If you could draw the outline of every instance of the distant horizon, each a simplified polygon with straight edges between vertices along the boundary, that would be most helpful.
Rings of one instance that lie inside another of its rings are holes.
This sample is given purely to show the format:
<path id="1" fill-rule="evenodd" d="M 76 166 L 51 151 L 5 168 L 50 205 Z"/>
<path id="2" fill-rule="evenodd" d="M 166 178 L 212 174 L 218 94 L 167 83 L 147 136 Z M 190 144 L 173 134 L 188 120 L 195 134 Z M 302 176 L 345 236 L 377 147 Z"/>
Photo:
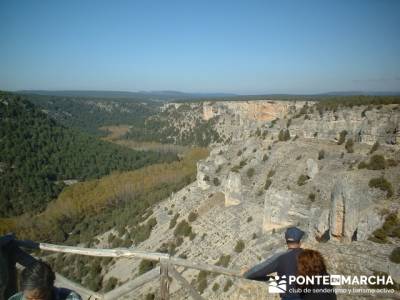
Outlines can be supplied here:
<path id="1" fill-rule="evenodd" d="M 353 90 L 343 91 L 330 91 L 314 93 L 291 93 L 287 92 L 277 93 L 266 92 L 258 93 L 251 94 L 251 93 L 242 94 L 238 93 L 233 93 L 222 91 L 200 92 L 190 92 L 170 89 L 166 90 L 117 90 L 99 89 L 95 90 L 85 89 L 23 89 L 19 90 L 2 90 L 15 93 L 29 93 L 40 94 L 41 92 L 50 94 L 53 93 L 91 93 L 89 92 L 97 93 L 109 93 L 144 94 L 162 94 L 175 93 L 185 95 L 210 95 L 233 96 L 262 96 L 277 95 L 300 96 L 337 95 L 400 95 L 400 90 L 396 91 L 357 91 Z"/>
<path id="2" fill-rule="evenodd" d="M 117 0 L 112 2 L 91 0 L 85 1 L 74 0 L 61 2 L 25 0 L 25 1 L 0 1 L 0 35 L 2 42 L 0 49 L 0 90 L 77 90 L 152 91 L 175 90 L 191 93 L 229 93 L 244 95 L 275 94 L 319 94 L 334 91 L 353 91 L 389 93 L 400 89 L 400 0 L 387 0 L 320 1 L 314 0 L 294 1 L 288 0 L 276 1 L 252 0 L 230 1 L 226 0 L 193 2 L 180 0 L 166 1 L 135 1 Z"/>

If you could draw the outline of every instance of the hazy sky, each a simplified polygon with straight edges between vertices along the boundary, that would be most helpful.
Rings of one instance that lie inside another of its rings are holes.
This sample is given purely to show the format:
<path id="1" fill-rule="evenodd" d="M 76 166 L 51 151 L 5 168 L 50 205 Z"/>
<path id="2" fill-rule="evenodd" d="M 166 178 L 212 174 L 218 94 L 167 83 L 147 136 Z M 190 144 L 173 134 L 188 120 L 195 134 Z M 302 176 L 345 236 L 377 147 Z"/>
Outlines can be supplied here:
<path id="1" fill-rule="evenodd" d="M 253 1 L 249 0 L 209 1 L 174 1 L 170 0 L 156 1 L 145 0 L 141 1 L 87 1 L 1 0 L 0 5 L 0 89 L 8 90 L 29 89 L 53 89 L 140 90 L 177 90 L 191 92 L 278 93 L 306 93 L 336 91 L 400 91 L 400 4 L 399 0 L 287 1 Z"/>

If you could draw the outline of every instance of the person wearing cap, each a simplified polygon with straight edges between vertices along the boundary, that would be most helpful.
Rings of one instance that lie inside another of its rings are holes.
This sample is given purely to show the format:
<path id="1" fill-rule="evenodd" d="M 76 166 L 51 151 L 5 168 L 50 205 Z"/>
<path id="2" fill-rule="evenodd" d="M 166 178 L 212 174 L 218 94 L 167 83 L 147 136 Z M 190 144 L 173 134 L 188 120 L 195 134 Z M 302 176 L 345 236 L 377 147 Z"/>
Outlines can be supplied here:
<path id="1" fill-rule="evenodd" d="M 21 249 L 20 247 L 24 247 L 32 249 L 38 249 L 38 244 L 30 241 L 21 241 L 17 240 L 13 234 L 8 234 L 0 237 L 0 300 L 8 299 L 12 295 L 17 291 L 17 275 L 16 262 L 23 266 L 27 267 L 36 262 L 36 259 Z"/>
<path id="2" fill-rule="evenodd" d="M 282 253 L 276 254 L 260 264 L 259 264 L 244 272 L 243 273 L 243 277 L 247 279 L 261 281 L 269 281 L 269 274 L 276 273 L 280 279 L 288 278 L 290 276 L 296 276 L 297 272 L 297 260 L 298 256 L 303 250 L 301 247 L 301 240 L 304 235 L 303 231 L 296 227 L 289 227 L 285 233 L 285 239 L 287 244 L 288 250 Z M 299 294 L 292 292 L 288 292 L 292 289 L 293 291 L 296 289 L 296 285 L 287 283 L 286 287 L 286 291 L 280 294 L 281 298 L 285 300 L 296 300 L 301 299 Z"/>

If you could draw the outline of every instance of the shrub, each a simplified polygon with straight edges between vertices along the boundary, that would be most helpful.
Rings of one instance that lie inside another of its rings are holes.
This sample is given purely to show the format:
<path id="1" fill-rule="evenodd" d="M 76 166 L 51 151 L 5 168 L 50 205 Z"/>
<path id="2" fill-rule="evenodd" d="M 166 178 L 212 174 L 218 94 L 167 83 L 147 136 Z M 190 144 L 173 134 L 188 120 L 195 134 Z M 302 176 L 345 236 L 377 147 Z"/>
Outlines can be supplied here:
<path id="1" fill-rule="evenodd" d="M 252 216 L 249 216 L 247 219 L 247 221 L 248 223 L 252 221 L 253 220 Z"/>
<path id="2" fill-rule="evenodd" d="M 383 244 L 387 242 L 387 235 L 383 229 L 381 227 L 373 232 L 373 234 L 372 238 L 369 239 L 373 241 L 375 241 L 374 242 Z"/>
<path id="3" fill-rule="evenodd" d="M 177 220 L 179 217 L 179 213 L 176 213 L 172 219 L 171 220 L 169 225 L 169 229 L 170 229 L 174 228 L 177 222 Z"/>
<path id="4" fill-rule="evenodd" d="M 306 184 L 306 183 L 309 178 L 307 175 L 301 174 L 303 175 L 300 175 L 297 181 L 298 186 L 302 186 Z"/>
<path id="5" fill-rule="evenodd" d="M 215 293 L 220 287 L 221 286 L 217 283 L 215 283 L 212 288 L 212 289 Z"/>
<path id="6" fill-rule="evenodd" d="M 367 166 L 368 169 L 373 170 L 378 170 L 385 169 L 386 165 L 385 158 L 381 155 L 373 155 L 370 159 L 370 161 Z"/>
<path id="7" fill-rule="evenodd" d="M 267 178 L 270 178 L 274 176 L 276 172 L 275 170 L 270 170 L 267 175 Z"/>
<path id="8" fill-rule="evenodd" d="M 347 135 L 347 131 L 345 130 L 344 130 L 340 132 L 339 139 L 337 143 L 338 145 L 342 145 L 345 141 L 346 135 Z"/>
<path id="9" fill-rule="evenodd" d="M 233 285 L 233 281 L 230 279 L 228 279 L 225 284 L 223 290 L 225 292 L 227 292 L 232 286 Z"/>
<path id="10" fill-rule="evenodd" d="M 145 273 L 151 270 L 156 266 L 156 262 L 147 260 L 142 260 L 139 265 L 138 275 L 144 274 Z"/>
<path id="11" fill-rule="evenodd" d="M 279 131 L 278 140 L 281 141 L 286 141 L 290 140 L 290 133 L 288 129 L 283 129 Z"/>
<path id="12" fill-rule="evenodd" d="M 203 178 L 204 181 L 208 182 L 210 179 L 208 175 L 205 175 Z"/>
<path id="13" fill-rule="evenodd" d="M 362 161 L 362 163 L 361 161 L 358 165 L 358 169 L 362 169 L 367 168 L 368 164 L 367 163 Z"/>
<path id="14" fill-rule="evenodd" d="M 230 255 L 221 255 L 219 259 L 215 264 L 215 265 L 220 266 L 227 267 L 229 264 L 231 257 Z"/>
<path id="15" fill-rule="evenodd" d="M 207 275 L 208 277 L 208 272 L 204 271 L 200 271 L 197 278 L 198 287 L 198 291 L 202 294 L 207 287 L 208 286 Z"/>
<path id="16" fill-rule="evenodd" d="M 266 154 L 264 154 L 262 159 L 263 161 L 267 161 L 268 159 L 268 155 Z"/>
<path id="17" fill-rule="evenodd" d="M 308 197 L 309 200 L 313 202 L 315 201 L 316 197 L 317 196 L 313 193 L 310 193 Z"/>
<path id="18" fill-rule="evenodd" d="M 393 159 L 387 159 L 386 161 L 386 165 L 389 167 L 394 167 L 398 165 L 399 163 L 399 162 Z"/>
<path id="19" fill-rule="evenodd" d="M 318 160 L 321 160 L 325 158 L 325 151 L 324 150 L 320 150 L 318 154 Z"/>
<path id="20" fill-rule="evenodd" d="M 194 211 L 190 212 L 189 216 L 188 217 L 188 221 L 190 222 L 194 222 L 198 217 L 198 213 L 196 212 L 192 212 Z"/>
<path id="21" fill-rule="evenodd" d="M 216 186 L 219 186 L 220 185 L 220 181 L 216 176 L 213 180 L 213 184 Z"/>
<path id="22" fill-rule="evenodd" d="M 346 143 L 345 145 L 345 149 L 346 149 L 348 153 L 354 153 L 354 143 L 353 139 L 349 138 Z"/>
<path id="23" fill-rule="evenodd" d="M 400 264 L 400 247 L 395 247 L 397 248 L 394 248 L 389 257 L 390 261 L 391 261 L 397 264 Z"/>
<path id="24" fill-rule="evenodd" d="M 114 277 L 110 277 L 106 283 L 103 289 L 105 291 L 103 292 L 108 292 L 114 289 L 118 284 L 118 279 Z"/>
<path id="25" fill-rule="evenodd" d="M 369 181 L 369 187 L 374 188 L 378 188 L 383 191 L 386 191 L 386 197 L 389 198 L 393 195 L 393 188 L 390 182 L 388 182 L 384 177 L 380 177 L 378 178 L 374 178 Z"/>
<path id="26" fill-rule="evenodd" d="M 146 295 L 145 300 L 155 300 L 155 294 L 154 293 L 150 293 Z"/>
<path id="27" fill-rule="evenodd" d="M 272 183 L 272 180 L 271 179 L 267 179 L 264 185 L 264 190 L 268 190 Z"/>
<path id="28" fill-rule="evenodd" d="M 254 176 L 255 172 L 254 168 L 249 168 L 247 171 L 247 176 L 250 178 Z"/>
<path id="29" fill-rule="evenodd" d="M 186 220 L 182 220 L 177 226 L 174 231 L 174 236 L 178 237 L 179 236 L 189 236 L 192 232 L 192 228 Z"/>
<path id="30" fill-rule="evenodd" d="M 371 148 L 369 153 L 371 154 L 378 150 L 378 149 L 380 145 L 378 141 L 376 141 Z"/>
<path id="31" fill-rule="evenodd" d="M 237 157 L 238 156 L 242 155 L 242 151 L 240 149 L 237 153 Z"/>
<path id="32" fill-rule="evenodd" d="M 239 240 L 236 245 L 234 249 L 234 250 L 236 253 L 240 253 L 244 250 L 245 246 L 245 244 L 243 240 Z"/>

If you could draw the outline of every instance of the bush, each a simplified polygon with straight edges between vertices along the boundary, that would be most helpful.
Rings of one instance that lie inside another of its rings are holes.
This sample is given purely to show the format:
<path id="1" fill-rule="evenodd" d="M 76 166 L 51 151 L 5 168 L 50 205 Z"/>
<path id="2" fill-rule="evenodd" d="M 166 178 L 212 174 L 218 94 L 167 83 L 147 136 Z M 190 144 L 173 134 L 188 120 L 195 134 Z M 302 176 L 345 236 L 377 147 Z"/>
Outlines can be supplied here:
<path id="1" fill-rule="evenodd" d="M 278 140 L 281 141 L 286 141 L 290 140 L 290 133 L 288 129 L 283 129 L 279 131 Z"/>
<path id="2" fill-rule="evenodd" d="M 197 278 L 198 287 L 198 291 L 202 294 L 207 287 L 208 286 L 207 275 L 208 277 L 208 272 L 204 271 L 200 271 Z"/>
<path id="3" fill-rule="evenodd" d="M 400 264 L 400 247 L 395 247 L 397 248 L 394 248 L 389 257 L 390 261 L 391 261 L 397 264 Z"/>
<path id="4" fill-rule="evenodd" d="M 146 295 L 145 300 L 155 300 L 155 294 L 154 293 L 150 293 Z"/>
<path id="5" fill-rule="evenodd" d="M 220 181 L 216 176 L 213 180 L 213 184 L 216 186 L 219 186 L 220 185 Z"/>
<path id="6" fill-rule="evenodd" d="M 177 212 L 171 220 L 169 225 L 169 229 L 171 229 L 175 227 L 176 226 L 177 220 L 179 217 L 179 213 L 178 214 Z"/>
<path id="7" fill-rule="evenodd" d="M 232 287 L 233 283 L 234 282 L 230 279 L 228 279 L 225 284 L 224 287 L 223 291 L 226 292 Z"/>
<path id="8" fill-rule="evenodd" d="M 270 178 L 274 176 L 276 172 L 275 170 L 270 170 L 267 175 L 267 178 Z"/>
<path id="9" fill-rule="evenodd" d="M 234 250 L 236 253 L 240 253 L 244 250 L 245 246 L 245 244 L 243 240 L 239 240 L 236 245 L 234 249 Z"/>
<path id="10" fill-rule="evenodd" d="M 264 154 L 262 159 L 263 161 L 267 161 L 268 159 L 268 155 L 266 154 Z"/>
<path id="11" fill-rule="evenodd" d="M 380 177 L 378 178 L 374 178 L 369 181 L 369 187 L 373 188 L 377 188 L 383 191 L 386 191 L 386 197 L 389 198 L 393 195 L 393 188 L 390 182 L 388 182 L 384 177 Z"/>
<path id="12" fill-rule="evenodd" d="M 144 274 L 145 273 L 151 270 L 156 266 L 156 262 L 148 260 L 141 260 L 140 264 L 139 265 L 138 275 Z"/>
<path id="13" fill-rule="evenodd" d="M 378 141 L 376 141 L 371 148 L 369 153 L 371 154 L 376 151 L 377 151 L 380 145 Z"/>
<path id="14" fill-rule="evenodd" d="M 194 222 L 198 217 L 198 213 L 196 212 L 190 212 L 190 213 L 188 217 L 188 221 L 190 222 Z"/>
<path id="15" fill-rule="evenodd" d="M 268 190 L 272 183 L 272 180 L 268 179 L 267 179 L 264 185 L 264 190 Z"/>
<path id="16" fill-rule="evenodd" d="M 353 139 L 349 138 L 351 139 L 348 139 L 345 145 L 345 149 L 346 149 L 348 153 L 354 153 L 354 143 Z"/>
<path id="17" fill-rule="evenodd" d="M 313 193 L 310 193 L 308 197 L 309 200 L 313 202 L 315 201 L 316 197 L 317 196 Z"/>
<path id="18" fill-rule="evenodd" d="M 247 221 L 248 223 L 252 221 L 253 220 L 252 216 L 249 216 L 247 219 Z"/>
<path id="19" fill-rule="evenodd" d="M 186 220 L 182 220 L 177 226 L 174 231 L 174 234 L 176 237 L 181 236 L 185 236 L 185 237 L 189 236 L 192 232 L 192 228 Z"/>
<path id="20" fill-rule="evenodd" d="M 318 154 L 318 160 L 321 160 L 325 158 L 325 151 L 324 150 L 320 150 Z"/>
<path id="21" fill-rule="evenodd" d="M 219 290 L 220 286 L 218 283 L 215 283 L 212 288 L 213 291 L 215 292 Z"/>
<path id="22" fill-rule="evenodd" d="M 254 176 L 255 172 L 254 168 L 249 168 L 247 171 L 247 176 L 250 178 Z"/>
<path id="23" fill-rule="evenodd" d="M 215 265 L 220 266 L 227 267 L 229 264 L 231 257 L 230 255 L 221 255 L 219 259 L 215 264 Z"/>
<path id="24" fill-rule="evenodd" d="M 306 183 L 309 178 L 307 175 L 301 174 L 303 175 L 300 175 L 297 181 L 298 186 L 302 186 L 306 184 Z"/>
<path id="25" fill-rule="evenodd" d="M 105 291 L 103 292 L 108 292 L 114 289 L 118 284 L 118 279 L 114 277 L 110 277 L 106 283 L 103 289 Z"/>
<path id="26" fill-rule="evenodd" d="M 347 135 L 347 131 L 345 130 L 341 131 L 340 134 L 339 139 L 337 143 L 338 145 L 342 145 L 345 141 L 346 135 Z"/>
<path id="27" fill-rule="evenodd" d="M 373 155 L 370 159 L 370 161 L 367 166 L 368 169 L 373 170 L 378 170 L 385 169 L 386 165 L 385 158 L 381 155 Z"/>

